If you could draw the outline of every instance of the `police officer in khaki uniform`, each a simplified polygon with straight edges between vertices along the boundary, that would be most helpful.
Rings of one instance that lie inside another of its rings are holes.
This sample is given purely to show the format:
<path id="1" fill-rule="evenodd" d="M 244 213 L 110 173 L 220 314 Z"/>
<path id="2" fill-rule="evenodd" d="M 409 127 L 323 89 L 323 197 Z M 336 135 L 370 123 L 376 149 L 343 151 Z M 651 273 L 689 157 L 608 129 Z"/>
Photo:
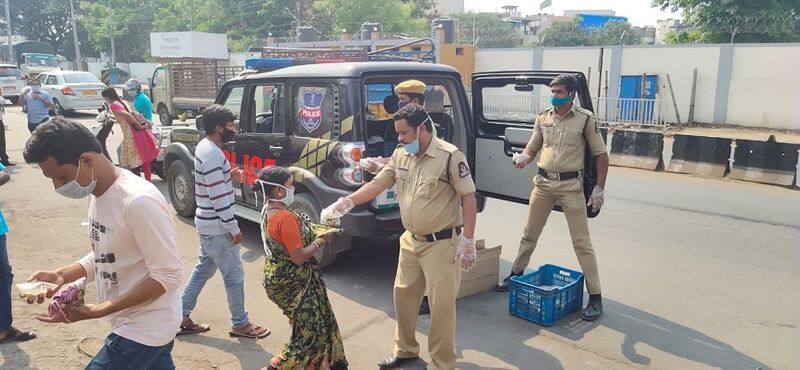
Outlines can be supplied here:
<path id="1" fill-rule="evenodd" d="M 431 358 L 430 369 L 455 369 L 456 361 L 455 343 L 456 317 L 455 301 L 459 291 L 461 270 L 471 268 L 476 257 L 474 235 L 477 207 L 474 194 L 475 189 L 465 155 L 454 146 L 433 136 L 431 118 L 420 105 L 407 105 L 393 116 L 399 142 L 404 146 L 395 150 L 389 162 L 373 180 L 349 196 L 340 199 L 322 212 L 321 220 L 326 223 L 348 213 L 354 206 L 369 201 L 394 184 L 403 224 L 407 231 L 400 237 L 400 253 L 394 287 L 394 299 L 397 322 L 393 355 L 377 364 L 382 368 L 395 368 L 417 359 L 419 355 L 419 345 L 415 337 L 418 309 L 427 288 L 431 309 L 431 322 L 428 335 L 428 346 Z"/>
<path id="2" fill-rule="evenodd" d="M 582 319 L 589 321 L 596 320 L 602 312 L 601 289 L 595 253 L 591 243 L 588 226 L 587 206 L 599 211 L 605 199 L 603 195 L 608 169 L 609 157 L 597 123 L 590 112 L 572 104 L 577 88 L 577 80 L 574 75 L 564 74 L 556 77 L 550 84 L 552 95 L 551 100 L 553 107 L 541 113 L 536 120 L 533 134 L 523 153 L 514 156 L 513 163 L 518 168 L 524 168 L 540 153 L 538 163 L 538 174 L 534 179 L 534 185 L 529 204 L 529 213 L 518 253 L 509 276 L 496 286 L 496 291 L 507 291 L 510 277 L 522 275 L 529 262 L 543 228 L 551 211 L 556 203 L 560 204 L 566 216 L 574 249 L 585 278 L 590 297 L 588 305 L 582 313 Z M 587 204 L 582 190 L 583 182 L 584 155 L 588 144 L 589 152 L 596 158 L 597 170 L 597 183 Z"/>

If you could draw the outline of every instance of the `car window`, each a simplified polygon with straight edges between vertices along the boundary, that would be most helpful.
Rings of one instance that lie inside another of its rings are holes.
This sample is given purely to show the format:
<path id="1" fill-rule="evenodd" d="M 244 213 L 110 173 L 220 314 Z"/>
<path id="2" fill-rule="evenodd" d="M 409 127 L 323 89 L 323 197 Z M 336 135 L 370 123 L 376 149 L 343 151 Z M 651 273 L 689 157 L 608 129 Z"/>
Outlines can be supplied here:
<path id="1" fill-rule="evenodd" d="M 48 85 L 56 85 L 58 84 L 58 80 L 57 76 L 53 75 L 50 76 L 49 75 L 45 84 Z"/>
<path id="2" fill-rule="evenodd" d="M 165 82 L 165 75 L 164 68 L 157 68 L 155 72 L 154 82 L 157 84 L 160 84 Z"/>
<path id="3" fill-rule="evenodd" d="M 277 84 L 260 84 L 255 86 L 254 85 L 251 108 L 254 119 L 254 126 L 251 131 L 258 133 L 263 133 L 286 134 L 285 122 L 281 109 L 283 109 L 283 101 L 285 97 L 284 86 Z"/>
<path id="4" fill-rule="evenodd" d="M 101 81 L 94 75 L 90 73 L 72 73 L 68 74 L 64 74 L 63 76 L 66 83 L 101 83 Z"/>
<path id="5" fill-rule="evenodd" d="M 44 74 L 40 74 L 37 78 L 38 81 L 42 84 L 44 84 L 46 79 L 47 79 L 48 75 Z"/>
<path id="6" fill-rule="evenodd" d="M 328 84 L 305 84 L 301 85 L 295 85 L 293 92 L 293 131 L 295 135 L 301 137 L 337 139 L 331 135 L 334 124 L 338 124 L 340 117 L 340 105 L 338 91 L 336 86 Z"/>
<path id="7" fill-rule="evenodd" d="M 244 86 L 236 86 L 230 89 L 223 104 L 222 105 L 232 111 L 237 118 L 237 121 L 241 115 L 242 99 L 244 90 Z"/>
<path id="8" fill-rule="evenodd" d="M 0 77 L 18 77 L 21 75 L 21 71 L 16 67 L 0 67 Z"/>

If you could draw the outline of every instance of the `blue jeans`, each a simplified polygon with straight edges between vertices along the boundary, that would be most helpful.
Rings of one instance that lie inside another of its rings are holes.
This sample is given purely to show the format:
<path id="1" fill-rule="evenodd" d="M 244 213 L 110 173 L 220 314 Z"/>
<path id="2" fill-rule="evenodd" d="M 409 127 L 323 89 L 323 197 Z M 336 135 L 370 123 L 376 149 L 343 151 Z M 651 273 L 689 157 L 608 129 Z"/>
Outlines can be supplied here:
<path id="1" fill-rule="evenodd" d="M 12 324 L 11 299 L 11 293 L 13 278 L 12 268 L 9 261 L 7 247 L 6 234 L 0 236 L 0 331 L 8 331 Z"/>
<path id="2" fill-rule="evenodd" d="M 105 344 L 84 369 L 89 370 L 112 369 L 135 369 L 170 370 L 175 369 L 171 353 L 173 347 L 174 341 L 162 346 L 156 347 L 147 346 L 133 341 L 112 333 L 105 339 Z"/>
<path id="3" fill-rule="evenodd" d="M 244 306 L 244 273 L 242 261 L 239 252 L 241 246 L 232 244 L 232 237 L 228 234 L 223 235 L 209 236 L 199 235 L 200 243 L 198 262 L 195 266 L 182 296 L 183 317 L 188 318 L 196 305 L 197 299 L 205 284 L 215 273 L 218 268 L 221 272 L 227 295 L 227 299 L 233 328 L 249 323 L 248 315 Z"/>

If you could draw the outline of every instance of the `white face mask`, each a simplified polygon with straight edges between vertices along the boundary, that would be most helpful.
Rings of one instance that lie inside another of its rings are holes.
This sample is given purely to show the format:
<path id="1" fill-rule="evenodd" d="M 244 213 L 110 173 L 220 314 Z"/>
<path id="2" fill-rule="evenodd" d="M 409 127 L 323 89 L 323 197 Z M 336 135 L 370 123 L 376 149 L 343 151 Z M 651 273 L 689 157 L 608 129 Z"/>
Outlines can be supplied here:
<path id="1" fill-rule="evenodd" d="M 288 188 L 283 185 L 275 183 L 265 181 L 261 180 L 256 180 L 261 187 L 262 193 L 266 198 L 267 194 L 264 185 L 271 185 L 283 188 L 286 192 L 285 198 L 281 199 L 267 199 L 267 201 L 280 202 L 284 203 L 287 206 L 294 202 L 294 187 Z M 256 191 L 256 206 L 258 206 L 258 194 Z"/>
<path id="2" fill-rule="evenodd" d="M 88 185 L 84 187 L 80 185 L 77 181 L 78 176 L 80 172 L 80 159 L 78 165 L 78 172 L 75 179 L 55 189 L 56 192 L 65 197 L 73 199 L 79 199 L 84 198 L 88 196 L 92 193 L 95 188 L 97 183 L 97 179 L 94 179 L 93 172 L 92 173 L 92 179 Z"/>

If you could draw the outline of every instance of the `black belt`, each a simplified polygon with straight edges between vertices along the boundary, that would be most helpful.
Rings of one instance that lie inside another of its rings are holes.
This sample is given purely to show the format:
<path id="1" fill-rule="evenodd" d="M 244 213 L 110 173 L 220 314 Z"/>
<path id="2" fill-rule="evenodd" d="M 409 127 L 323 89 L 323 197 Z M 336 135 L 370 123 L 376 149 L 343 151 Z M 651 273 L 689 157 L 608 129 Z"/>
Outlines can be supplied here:
<path id="1" fill-rule="evenodd" d="M 462 226 L 458 226 L 453 228 L 443 230 L 439 232 L 422 236 L 417 236 L 413 234 L 412 235 L 413 238 L 419 241 L 436 242 L 434 241 L 444 240 L 452 238 L 454 229 L 456 234 L 456 235 L 460 235 L 462 230 Z"/>
<path id="2" fill-rule="evenodd" d="M 578 171 L 558 173 L 553 172 L 549 172 L 543 168 L 539 168 L 538 173 L 546 178 L 553 180 L 561 181 L 565 180 L 574 179 L 579 177 L 579 173 Z"/>

